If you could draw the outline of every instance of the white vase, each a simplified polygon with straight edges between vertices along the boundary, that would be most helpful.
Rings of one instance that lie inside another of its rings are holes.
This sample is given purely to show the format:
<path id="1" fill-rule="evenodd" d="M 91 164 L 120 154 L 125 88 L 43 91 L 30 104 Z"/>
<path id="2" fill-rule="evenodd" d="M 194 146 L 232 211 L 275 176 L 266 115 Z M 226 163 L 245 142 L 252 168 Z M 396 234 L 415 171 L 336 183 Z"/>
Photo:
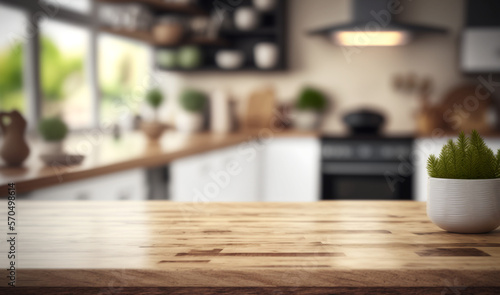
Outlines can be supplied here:
<path id="1" fill-rule="evenodd" d="M 317 128 L 318 127 L 319 119 L 319 115 L 317 112 L 313 111 L 296 111 L 294 115 L 293 121 L 296 128 L 302 130 L 313 130 Z"/>
<path id="2" fill-rule="evenodd" d="M 203 126 L 203 117 L 202 113 L 196 112 L 190 112 L 184 111 L 177 114 L 176 119 L 176 127 L 178 131 L 186 133 L 193 133 L 201 131 L 201 130 Z"/>
<path id="3" fill-rule="evenodd" d="M 428 186 L 427 214 L 433 223 L 441 228 L 450 232 L 461 233 L 484 233 L 489 232 L 497 228 L 500 224 L 500 179 L 455 179 L 429 178 Z"/>
<path id="4" fill-rule="evenodd" d="M 210 97 L 210 109 L 211 107 L 210 116 L 210 130 L 215 133 L 227 133 L 231 131 L 230 101 L 229 95 L 223 91 L 219 90 L 212 93 Z"/>
<path id="5" fill-rule="evenodd" d="M 254 9 L 250 7 L 241 7 L 236 10 L 234 17 L 234 21 L 236 28 L 240 30 L 247 31 L 255 29 L 259 24 L 260 19 L 259 16 L 258 12 Z"/>
<path id="6" fill-rule="evenodd" d="M 259 10 L 265 12 L 269 12 L 273 10 L 275 8 L 277 0 L 253 0 L 253 5 Z"/>
<path id="7" fill-rule="evenodd" d="M 279 57 L 278 49 L 276 44 L 268 42 L 263 42 L 255 45 L 254 50 L 254 58 L 256 66 L 262 69 L 268 69 L 276 67 Z"/>

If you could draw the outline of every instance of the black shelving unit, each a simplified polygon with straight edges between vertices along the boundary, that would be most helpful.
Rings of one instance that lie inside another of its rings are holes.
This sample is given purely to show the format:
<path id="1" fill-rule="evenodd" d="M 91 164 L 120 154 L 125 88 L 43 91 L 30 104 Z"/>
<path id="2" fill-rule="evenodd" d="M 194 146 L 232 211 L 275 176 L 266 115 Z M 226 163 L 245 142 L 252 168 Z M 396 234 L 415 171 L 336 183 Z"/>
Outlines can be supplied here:
<path id="1" fill-rule="evenodd" d="M 233 26 L 234 14 L 238 8 L 252 5 L 252 0 L 243 0 L 238 6 L 227 9 L 223 16 L 227 19 L 223 22 L 230 25 L 223 26 L 216 40 L 186 36 L 183 42 L 175 46 L 166 46 L 156 44 L 151 32 L 134 32 L 103 27 L 100 31 L 148 43 L 157 50 L 168 48 L 177 48 L 186 45 L 196 45 L 202 50 L 204 62 L 200 67 L 191 69 L 171 68 L 167 69 L 156 66 L 158 70 L 185 72 L 204 72 L 208 71 L 235 72 L 253 71 L 258 72 L 273 72 L 286 70 L 287 66 L 286 55 L 286 0 L 277 0 L 275 10 L 261 14 L 260 26 L 254 30 L 244 32 Z M 188 18 L 200 15 L 210 15 L 220 8 L 214 5 L 213 1 L 199 0 L 195 3 L 190 5 L 170 3 L 159 0 L 98 0 L 98 2 L 119 4 L 132 3 L 139 3 L 149 6 L 157 16 L 172 14 Z M 261 42 L 273 42 L 278 46 L 279 54 L 279 60 L 276 67 L 271 69 L 259 69 L 254 62 L 254 46 Z M 229 70 L 220 68 L 215 63 L 216 52 L 223 49 L 235 49 L 242 50 L 245 56 L 245 63 L 241 68 Z"/>
<path id="2" fill-rule="evenodd" d="M 274 10 L 266 13 L 261 13 L 261 19 L 260 26 L 254 30 L 248 31 L 242 31 L 237 29 L 234 25 L 224 26 L 219 33 L 219 38 L 218 42 L 203 44 L 195 44 L 202 49 L 204 62 L 201 66 L 193 69 L 167 68 L 156 67 L 160 70 L 183 72 L 206 72 L 210 71 L 225 72 L 272 72 L 283 71 L 287 69 L 286 34 L 286 0 L 278 0 Z M 254 60 L 254 46 L 261 42 L 270 42 L 274 43 L 278 46 L 279 54 L 279 59 L 276 67 L 269 69 L 261 69 L 256 66 Z M 215 56 L 218 51 L 224 49 L 235 49 L 242 50 L 245 56 L 245 63 L 241 68 L 235 69 L 223 69 L 218 67 L 215 62 Z M 224 15 L 227 19 L 225 23 L 233 23 L 235 11 L 240 7 L 251 6 L 252 0 L 243 0 L 239 6 L 229 11 L 227 10 Z M 209 15 L 217 8 L 213 6 L 212 1 L 199 1 L 198 6 L 206 10 Z M 158 50 L 165 47 L 157 47 Z"/>

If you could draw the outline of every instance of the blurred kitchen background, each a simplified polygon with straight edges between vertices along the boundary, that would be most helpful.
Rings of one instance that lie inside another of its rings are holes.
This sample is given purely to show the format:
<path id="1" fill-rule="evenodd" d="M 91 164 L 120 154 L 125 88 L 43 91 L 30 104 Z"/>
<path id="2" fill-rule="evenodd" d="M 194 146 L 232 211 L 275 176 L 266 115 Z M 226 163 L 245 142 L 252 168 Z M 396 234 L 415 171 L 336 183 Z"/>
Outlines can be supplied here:
<path id="1" fill-rule="evenodd" d="M 8 182 L 16 182 L 19 197 L 36 200 L 125 200 L 166 199 L 191 202 L 225 201 L 313 201 L 324 199 L 426 199 L 426 158 L 433 153 L 438 153 L 446 140 L 462 131 L 479 130 L 492 148 L 500 148 L 500 104 L 498 98 L 500 77 L 500 2 L 490 0 L 400 0 L 217 0 L 213 1 L 191 0 L 0 0 L 0 120 L 3 126 L 0 141 L 0 195 L 6 195 Z"/>

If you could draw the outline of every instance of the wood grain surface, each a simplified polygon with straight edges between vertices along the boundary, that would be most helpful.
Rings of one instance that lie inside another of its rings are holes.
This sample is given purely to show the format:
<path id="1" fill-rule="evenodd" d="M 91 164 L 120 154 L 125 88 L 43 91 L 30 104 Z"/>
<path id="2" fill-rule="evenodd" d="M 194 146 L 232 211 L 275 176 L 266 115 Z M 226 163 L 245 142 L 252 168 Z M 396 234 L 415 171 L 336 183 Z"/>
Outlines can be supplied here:
<path id="1" fill-rule="evenodd" d="M 334 201 L 311 203 L 204 203 L 191 204 L 162 201 L 132 202 L 91 202 L 87 201 L 57 202 L 18 201 L 18 258 L 17 287 L 33 287 L 36 292 L 36 287 L 64 287 L 111 288 L 149 288 L 152 293 L 159 291 L 154 288 L 172 288 L 172 294 L 184 294 L 182 288 L 198 288 L 202 290 L 222 291 L 235 287 L 283 288 L 279 290 L 310 290 L 309 294 L 320 294 L 318 290 L 351 290 L 353 294 L 369 294 L 366 288 L 399 288 L 403 290 L 424 287 L 436 294 L 452 294 L 457 290 L 466 294 L 472 290 L 483 293 L 500 287 L 500 229 L 487 234 L 456 234 L 444 232 L 430 222 L 426 216 L 424 203 L 408 201 Z M 0 266 L 7 266 L 6 255 L 0 255 Z M 5 216 L 6 206 L 0 206 L 0 213 Z"/>
<path id="2" fill-rule="evenodd" d="M 110 135 L 95 131 L 75 135 L 65 141 L 65 152 L 72 154 L 82 154 L 86 156 L 83 163 L 79 165 L 73 165 L 71 157 L 61 163 L 54 163 L 47 166 L 40 159 L 40 142 L 34 139 L 30 140 L 31 154 L 23 167 L 9 167 L 0 162 L 0 196 L 6 197 L 7 193 L 7 184 L 15 181 L 18 194 L 41 188 L 59 184 L 63 182 L 68 182 L 135 168 L 155 167 L 165 165 L 174 160 L 184 157 L 234 145 L 242 144 L 248 141 L 258 138 L 260 130 L 246 130 L 246 132 L 223 134 L 204 133 L 189 135 L 173 132 L 168 132 L 157 142 L 149 142 L 142 133 L 130 133 L 117 140 Z M 303 132 L 291 130 L 283 131 L 278 130 L 272 134 L 276 137 L 303 136 L 318 136 L 313 132 Z M 265 136 L 270 136 L 266 132 Z"/>

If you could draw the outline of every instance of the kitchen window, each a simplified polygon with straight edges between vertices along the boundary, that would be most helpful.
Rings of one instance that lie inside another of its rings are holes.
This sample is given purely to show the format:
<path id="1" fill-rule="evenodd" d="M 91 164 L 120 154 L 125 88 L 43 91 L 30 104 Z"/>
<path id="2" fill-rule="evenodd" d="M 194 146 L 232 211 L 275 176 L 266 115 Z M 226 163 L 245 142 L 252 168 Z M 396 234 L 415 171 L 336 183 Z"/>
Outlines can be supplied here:
<path id="1" fill-rule="evenodd" d="M 139 113 L 142 99 L 150 82 L 149 67 L 151 63 L 150 58 L 150 49 L 144 44 L 127 40 L 107 34 L 101 34 L 98 39 L 98 72 L 99 86 L 101 98 L 100 103 L 100 122 L 119 122 L 125 120 L 130 121 L 132 115 Z M 122 106 L 125 106 L 128 111 L 124 115 Z"/>
<path id="2" fill-rule="evenodd" d="M 148 85 L 150 65 L 150 50 L 146 45 L 98 33 L 95 2 L 90 0 L 45 0 L 41 1 L 23 0 L 0 0 L 0 25 L 3 29 L 0 38 L 0 110 L 18 109 L 24 114 L 29 123 L 29 129 L 34 130 L 39 119 L 60 115 L 72 130 L 83 130 L 98 127 L 100 122 L 105 119 L 107 123 L 118 123 L 116 102 L 125 103 L 133 114 L 139 111 L 138 97 L 143 97 Z M 19 32 L 19 42 L 13 45 L 23 49 L 19 52 L 13 49 L 10 32 Z"/>
<path id="3" fill-rule="evenodd" d="M 15 109 L 26 115 L 27 109 L 26 94 L 24 90 L 24 68 L 25 60 L 24 56 L 25 50 L 25 43 L 22 37 L 26 20 L 25 14 L 21 10 L 0 4 L 0 18 L 2 21 L 2 33 L 0 36 L 0 111 L 9 111 Z"/>
<path id="4" fill-rule="evenodd" d="M 42 118 L 48 117 L 61 116 L 70 129 L 83 129 L 93 127 L 93 102 L 91 88 L 91 77 L 89 64 L 90 32 L 88 28 L 47 19 L 40 22 L 40 82 L 42 95 L 41 114 Z"/>

